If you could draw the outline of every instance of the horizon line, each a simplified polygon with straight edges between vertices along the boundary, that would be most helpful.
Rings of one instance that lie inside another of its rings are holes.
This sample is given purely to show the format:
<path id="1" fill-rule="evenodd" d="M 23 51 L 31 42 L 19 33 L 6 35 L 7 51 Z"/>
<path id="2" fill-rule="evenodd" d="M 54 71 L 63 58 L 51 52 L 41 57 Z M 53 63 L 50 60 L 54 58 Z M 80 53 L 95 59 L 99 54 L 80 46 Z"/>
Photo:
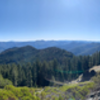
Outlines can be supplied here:
<path id="1" fill-rule="evenodd" d="M 52 39 L 48 40 L 44 39 L 38 39 L 40 40 L 36 39 L 38 40 L 12 40 L 4 41 L 0 41 L 1 42 L 32 42 L 45 41 L 43 42 L 50 41 L 70 41 L 83 42 L 100 42 L 100 41 L 96 40 L 65 40 L 61 39 L 63 40 L 58 39 L 60 40 Z"/>

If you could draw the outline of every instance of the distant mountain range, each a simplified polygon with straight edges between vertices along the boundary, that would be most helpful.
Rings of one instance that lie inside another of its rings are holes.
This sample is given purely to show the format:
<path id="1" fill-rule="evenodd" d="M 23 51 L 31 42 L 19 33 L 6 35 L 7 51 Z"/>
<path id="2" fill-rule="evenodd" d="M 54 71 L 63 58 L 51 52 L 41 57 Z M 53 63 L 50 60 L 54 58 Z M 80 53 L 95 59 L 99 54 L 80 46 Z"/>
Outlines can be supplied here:
<path id="1" fill-rule="evenodd" d="M 55 47 L 66 50 L 67 51 L 71 52 L 76 55 L 90 55 L 98 51 L 100 51 L 100 42 L 92 42 L 88 41 L 90 42 L 84 41 L 45 41 L 41 40 L 41 41 L 25 42 L 0 42 L 0 52 L 1 52 L 9 48 L 17 47 L 21 47 L 29 45 L 37 49 L 44 49 L 50 47 Z"/>
<path id="2" fill-rule="evenodd" d="M 68 52 L 65 50 L 60 49 L 55 47 L 45 48 L 47 49 L 38 50 L 30 46 L 26 46 L 24 47 L 17 48 L 19 47 L 17 47 L 5 50 L 5 51 L 0 54 L 0 64 L 15 63 L 22 63 L 29 62 L 33 62 L 37 60 L 42 61 L 50 61 L 56 59 L 58 60 L 56 61 L 62 62 L 66 59 L 71 59 L 74 55 L 72 53 Z"/>

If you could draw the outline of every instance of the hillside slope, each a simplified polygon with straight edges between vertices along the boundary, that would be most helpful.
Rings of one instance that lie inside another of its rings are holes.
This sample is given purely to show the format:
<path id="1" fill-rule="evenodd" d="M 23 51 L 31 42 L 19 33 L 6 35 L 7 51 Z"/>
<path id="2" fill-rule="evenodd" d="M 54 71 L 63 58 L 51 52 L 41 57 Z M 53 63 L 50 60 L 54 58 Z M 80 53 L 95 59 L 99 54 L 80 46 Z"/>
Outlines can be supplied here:
<path id="1" fill-rule="evenodd" d="M 10 63 L 14 62 L 16 63 L 20 62 L 18 63 L 22 62 L 20 63 L 24 62 L 22 63 L 27 62 L 33 62 L 37 60 L 44 61 L 44 60 L 48 61 L 52 60 L 56 58 L 58 61 L 63 62 L 61 61 L 65 58 L 72 58 L 73 56 L 73 54 L 64 50 L 54 47 L 49 48 L 40 50 L 38 50 L 30 46 L 26 46 L 24 47 L 18 48 L 14 48 L 8 49 L 1 53 L 0 56 L 0 63 Z"/>

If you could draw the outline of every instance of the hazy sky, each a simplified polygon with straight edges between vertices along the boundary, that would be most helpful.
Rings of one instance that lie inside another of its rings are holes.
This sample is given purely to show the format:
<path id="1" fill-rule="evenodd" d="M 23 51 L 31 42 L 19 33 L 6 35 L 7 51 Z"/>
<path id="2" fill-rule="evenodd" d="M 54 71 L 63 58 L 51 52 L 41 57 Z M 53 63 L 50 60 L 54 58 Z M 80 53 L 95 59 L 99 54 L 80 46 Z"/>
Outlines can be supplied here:
<path id="1" fill-rule="evenodd" d="M 23 41 L 42 40 L 40 39 L 49 40 L 91 40 L 100 41 L 100 0 L 0 0 L 0 41 L 11 41 L 9 40 L 18 41 Z"/>

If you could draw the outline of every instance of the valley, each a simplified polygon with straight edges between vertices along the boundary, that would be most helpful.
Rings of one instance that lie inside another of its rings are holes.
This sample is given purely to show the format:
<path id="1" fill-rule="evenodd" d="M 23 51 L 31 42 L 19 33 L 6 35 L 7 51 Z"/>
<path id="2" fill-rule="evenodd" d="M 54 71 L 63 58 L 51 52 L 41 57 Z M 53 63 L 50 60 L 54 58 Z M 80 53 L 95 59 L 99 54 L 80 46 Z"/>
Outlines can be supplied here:
<path id="1" fill-rule="evenodd" d="M 87 100 L 91 99 L 91 93 L 95 93 L 97 92 L 99 88 L 100 66 L 100 52 L 97 52 L 90 56 L 76 56 L 72 53 L 65 50 L 54 47 L 50 47 L 45 49 L 41 49 L 39 50 L 31 46 L 27 46 L 23 47 L 16 47 L 8 49 L 0 53 L 0 76 L 1 74 L 0 81 L 0 96 L 1 100 Z M 97 98 L 97 95 L 95 95 L 95 98 Z M 9 93 L 9 94 L 6 93 L 10 92 Z"/>
<path id="2" fill-rule="evenodd" d="M 0 0 L 0 100 L 100 100 L 100 8 L 100 0 Z"/>

